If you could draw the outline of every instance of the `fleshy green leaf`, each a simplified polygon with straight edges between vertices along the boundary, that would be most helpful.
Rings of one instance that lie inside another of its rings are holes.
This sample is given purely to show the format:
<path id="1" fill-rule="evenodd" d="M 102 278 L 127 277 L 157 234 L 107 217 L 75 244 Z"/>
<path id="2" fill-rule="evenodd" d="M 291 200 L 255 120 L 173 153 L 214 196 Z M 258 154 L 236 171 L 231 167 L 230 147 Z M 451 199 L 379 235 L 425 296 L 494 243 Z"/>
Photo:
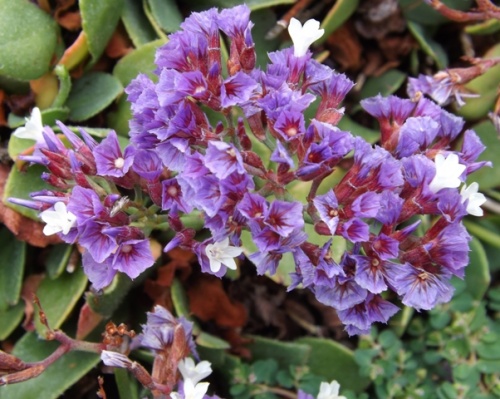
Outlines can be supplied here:
<path id="1" fill-rule="evenodd" d="M 59 244 L 52 247 L 48 256 L 45 263 L 46 268 L 49 278 L 54 279 L 60 276 L 66 268 L 72 252 L 73 248 L 71 245 L 65 244 Z"/>
<path id="2" fill-rule="evenodd" d="M 179 316 L 189 317 L 189 305 L 186 293 L 180 281 L 176 278 L 174 278 L 171 288 L 171 297 L 177 317 L 181 317 Z"/>
<path id="3" fill-rule="evenodd" d="M 241 361 L 239 357 L 229 354 L 225 350 L 213 349 L 205 347 L 197 348 L 201 360 L 208 360 L 212 365 L 214 371 L 213 375 L 221 381 L 226 381 L 229 383 L 232 379 L 232 372 L 236 369 L 241 365 Z"/>
<path id="4" fill-rule="evenodd" d="M 232 346 L 228 342 L 211 334 L 201 331 L 199 335 L 196 338 L 196 344 L 203 347 L 215 349 L 228 349 Z"/>
<path id="5" fill-rule="evenodd" d="M 149 6 L 152 14 L 160 28 L 169 33 L 178 30 L 183 20 L 183 17 L 180 12 L 175 1 L 173 0 L 147 0 Z"/>
<path id="6" fill-rule="evenodd" d="M 144 10 L 142 6 L 142 2 L 137 0 L 124 0 L 125 3 L 122 16 L 122 20 L 126 30 L 132 41 L 135 46 L 139 47 L 157 38 L 155 32 L 144 13 Z"/>
<path id="7" fill-rule="evenodd" d="M 49 325 L 53 329 L 58 329 L 70 314 L 76 304 L 81 298 L 87 284 L 87 278 L 84 273 L 82 268 L 78 268 L 74 273 L 63 273 L 56 279 L 45 278 L 38 288 L 36 293 L 45 312 Z M 46 332 L 46 327 L 41 324 L 36 311 L 35 325 L 38 332 L 41 336 L 45 336 Z"/>
<path id="8" fill-rule="evenodd" d="M 416 23 L 408 21 L 408 27 L 410 31 L 414 37 L 420 45 L 422 50 L 435 61 L 438 68 L 443 69 L 448 66 L 448 58 L 446 53 L 440 44 L 435 41 L 430 37 L 428 32 L 420 25 Z"/>
<path id="9" fill-rule="evenodd" d="M 363 391 L 370 383 L 369 379 L 360 375 L 359 371 L 359 367 L 354 359 L 353 352 L 346 347 L 332 340 L 306 337 L 295 341 L 298 343 L 307 345 L 311 348 L 311 352 L 309 360 L 307 364 L 311 372 L 317 375 L 324 377 L 326 381 L 337 380 L 343 389 L 349 389 L 359 393 Z"/>
<path id="10" fill-rule="evenodd" d="M 71 352 L 64 355 L 45 370 L 41 375 L 36 378 L 28 380 L 18 384 L 3 386 L 0 390 L 0 399 L 32 399 L 36 398 L 51 399 L 56 399 L 66 390 L 79 380 L 99 362 L 99 355 L 95 354 L 80 352 Z M 58 346 L 57 342 L 43 341 L 38 339 L 35 333 L 31 332 L 24 335 L 16 344 L 12 354 L 24 361 L 31 362 L 43 360 L 55 351 Z"/>
<path id="11" fill-rule="evenodd" d="M 486 148 L 478 157 L 478 161 L 494 161 L 497 159 L 500 152 L 500 141 L 498 138 L 497 133 L 493 125 L 490 121 L 486 121 L 472 127 L 477 134 Z M 478 183 L 481 190 L 500 186 L 500 162 L 493 162 L 493 168 L 485 167 L 473 173 L 469 178 L 469 182 L 475 181 Z"/>
<path id="12" fill-rule="evenodd" d="M 474 79 L 465 85 L 465 88 L 473 93 L 479 94 L 479 97 L 469 98 L 464 98 L 465 104 L 463 107 L 456 109 L 458 114 L 469 120 L 475 120 L 484 117 L 493 107 L 497 98 L 497 90 L 500 83 L 500 65 L 496 65 L 480 76 Z M 500 56 L 500 44 L 497 44 L 490 49 L 483 57 L 485 59 L 495 58 Z"/>
<path id="13" fill-rule="evenodd" d="M 250 20 L 255 22 L 255 27 L 253 28 L 252 35 L 255 44 L 256 60 L 256 66 L 260 66 L 264 70 L 269 61 L 268 53 L 278 49 L 280 42 L 278 39 L 272 39 L 270 40 L 266 38 L 266 34 L 276 25 L 276 14 L 267 8 L 251 12 Z"/>
<path id="14" fill-rule="evenodd" d="M 139 399 L 138 384 L 136 379 L 132 376 L 128 370 L 120 368 L 114 368 L 114 374 L 116 383 L 119 393 L 120 399 Z"/>
<path id="15" fill-rule="evenodd" d="M 368 78 L 362 89 L 360 93 L 361 98 L 366 98 L 374 96 L 380 94 L 383 96 L 387 96 L 394 93 L 403 83 L 406 79 L 406 74 L 396 69 L 392 69 L 387 71 L 381 75 L 376 77 L 372 77 Z"/>
<path id="16" fill-rule="evenodd" d="M 322 43 L 352 15 L 358 6 L 360 0 L 337 0 L 326 16 L 321 23 L 321 28 L 325 30 L 324 35 L 316 43 Z"/>
<path id="17" fill-rule="evenodd" d="M 156 81 L 158 76 L 152 72 L 156 69 L 155 60 L 155 54 L 157 49 L 167 42 L 162 39 L 160 39 L 146 44 L 129 53 L 118 61 L 113 71 L 113 75 L 118 78 L 123 86 L 125 87 L 140 73 L 146 74 L 151 78 Z"/>
<path id="18" fill-rule="evenodd" d="M 258 336 L 248 336 L 252 339 L 252 343 L 247 346 L 252 354 L 252 359 L 254 360 L 274 358 L 280 366 L 280 368 L 287 368 L 291 365 L 309 365 L 311 349 L 306 343 L 298 342 L 284 342 Z"/>
<path id="19" fill-rule="evenodd" d="M 492 19 L 472 25 L 469 25 L 464 28 L 464 31 L 469 34 L 478 35 L 487 35 L 495 33 L 500 30 L 500 20 L 496 19 Z"/>
<path id="20" fill-rule="evenodd" d="M 95 63 L 100 57 L 107 45 L 109 40 L 114 32 L 120 18 L 123 6 L 123 0 L 80 0 L 79 4 L 82 20 L 82 27 L 87 39 L 88 47 L 90 53 L 92 57 L 92 62 Z"/>
<path id="21" fill-rule="evenodd" d="M 0 0 L 0 75 L 22 80 L 30 80 L 39 78 L 49 70 L 50 62 L 55 49 L 57 37 L 57 27 L 55 21 L 46 13 L 34 4 L 27 0 Z"/>
<path id="22" fill-rule="evenodd" d="M 26 255 L 26 243 L 22 241 L 17 240 L 13 234 L 5 227 L 0 227 L 0 310 L 7 310 L 10 305 L 15 305 L 18 303 L 21 289 L 24 271 Z"/>
<path id="23" fill-rule="evenodd" d="M 14 330 L 19 324 L 23 318 L 24 312 L 25 307 L 24 302 L 20 302 L 16 305 L 8 308 L 4 310 L 0 310 L 0 321 L 1 319 L 0 328 L 0 341 L 5 340 Z"/>
<path id="24" fill-rule="evenodd" d="M 477 238 L 474 237 L 470 243 L 470 248 L 471 248 L 469 264 L 465 270 L 466 291 L 470 293 L 474 299 L 481 300 L 485 294 L 489 286 L 491 279 L 487 257 L 483 247 Z"/>
<path id="25" fill-rule="evenodd" d="M 86 302 L 93 311 L 105 317 L 111 317 L 114 312 L 121 304 L 123 299 L 132 286 L 133 282 L 125 274 L 118 273 L 110 286 L 106 287 L 100 295 L 90 292 L 86 296 Z"/>
<path id="26" fill-rule="evenodd" d="M 86 120 L 97 114 L 111 104 L 122 92 L 123 88 L 119 80 L 112 75 L 101 72 L 91 72 L 76 81 L 73 86 L 66 104 L 70 109 L 70 113 L 69 118 L 74 121 L 78 122 Z"/>
<path id="27" fill-rule="evenodd" d="M 38 191 L 45 189 L 51 189 L 52 187 L 45 183 L 40 177 L 42 173 L 47 170 L 43 167 L 38 165 L 31 166 L 24 172 L 19 171 L 17 167 L 12 167 L 5 188 L 3 201 L 5 205 L 13 209 L 23 215 L 37 221 L 39 220 L 38 215 L 38 211 L 11 203 L 6 200 L 10 197 L 31 200 L 29 195 L 31 192 Z"/>

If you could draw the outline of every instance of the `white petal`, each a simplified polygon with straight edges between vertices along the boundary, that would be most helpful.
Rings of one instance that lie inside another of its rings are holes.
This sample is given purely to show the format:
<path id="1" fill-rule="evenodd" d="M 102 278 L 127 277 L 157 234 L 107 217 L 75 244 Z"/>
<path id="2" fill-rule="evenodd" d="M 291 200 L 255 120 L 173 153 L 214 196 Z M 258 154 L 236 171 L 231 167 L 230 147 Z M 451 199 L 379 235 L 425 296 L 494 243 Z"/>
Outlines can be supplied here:
<path id="1" fill-rule="evenodd" d="M 236 270 L 237 266 L 235 261 L 233 257 L 225 257 L 220 260 L 222 264 L 223 264 L 228 268 L 234 270 Z"/>
<path id="2" fill-rule="evenodd" d="M 213 273 L 217 273 L 220 269 L 222 264 L 220 261 L 213 259 L 210 258 L 209 260 L 210 262 L 210 268 Z"/>

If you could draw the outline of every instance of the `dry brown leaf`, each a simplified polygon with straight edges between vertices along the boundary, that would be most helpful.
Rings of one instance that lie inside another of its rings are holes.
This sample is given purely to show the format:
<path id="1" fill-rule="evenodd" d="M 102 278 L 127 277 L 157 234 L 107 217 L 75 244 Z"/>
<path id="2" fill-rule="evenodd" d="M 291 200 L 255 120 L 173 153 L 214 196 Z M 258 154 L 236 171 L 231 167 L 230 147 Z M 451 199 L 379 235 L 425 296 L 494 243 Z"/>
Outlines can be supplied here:
<path id="1" fill-rule="evenodd" d="M 96 328 L 103 319 L 103 316 L 93 311 L 89 305 L 85 303 L 80 310 L 77 329 L 76 338 L 78 340 L 82 340 L 91 332 Z"/>
<path id="2" fill-rule="evenodd" d="M 334 32 L 328 37 L 326 45 L 330 51 L 334 60 L 340 65 L 340 69 L 345 70 L 356 70 L 361 66 L 362 60 L 361 56 L 362 54 L 362 47 L 355 32 L 350 23 L 346 23 Z"/>
<path id="3" fill-rule="evenodd" d="M 113 58 L 120 58 L 132 51 L 133 47 L 132 43 L 123 29 L 116 29 L 107 45 L 105 52 L 108 57 Z"/>
<path id="4" fill-rule="evenodd" d="M 232 302 L 223 288 L 221 280 L 213 276 L 201 275 L 195 280 L 191 281 L 187 292 L 189 299 L 189 303 L 191 312 L 203 321 L 209 321 L 213 320 L 218 325 L 222 327 L 241 327 L 246 324 L 247 316 L 245 308 L 241 303 Z"/>

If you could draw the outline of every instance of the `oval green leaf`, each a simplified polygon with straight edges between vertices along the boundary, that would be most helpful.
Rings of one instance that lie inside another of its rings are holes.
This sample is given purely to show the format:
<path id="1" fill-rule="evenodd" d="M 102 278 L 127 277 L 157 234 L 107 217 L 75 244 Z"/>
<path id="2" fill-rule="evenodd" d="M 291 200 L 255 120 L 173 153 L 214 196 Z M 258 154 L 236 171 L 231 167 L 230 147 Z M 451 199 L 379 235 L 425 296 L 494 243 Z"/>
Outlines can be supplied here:
<path id="1" fill-rule="evenodd" d="M 27 0 L 0 0 L 0 75 L 22 80 L 30 80 L 37 79 L 49 70 L 51 59 L 55 49 L 57 38 L 57 27 L 55 21 L 47 14 L 33 3 Z"/>
<path id="2" fill-rule="evenodd" d="M 155 53 L 158 48 L 167 42 L 163 39 L 159 39 L 142 46 L 129 53 L 118 61 L 113 71 L 113 75 L 118 78 L 121 83 L 125 88 L 139 73 L 147 74 L 150 78 L 156 81 L 158 77 L 152 72 L 156 69 L 155 60 Z"/>
<path id="3" fill-rule="evenodd" d="M 58 277 L 63 273 L 67 266 L 73 249 L 73 245 L 63 244 L 57 244 L 52 247 L 45 263 L 47 273 L 50 279 L 54 279 Z"/>
<path id="4" fill-rule="evenodd" d="M 117 25 L 121 15 L 123 4 L 123 0 L 80 0 L 79 4 L 82 20 L 82 28 L 87 38 L 88 48 L 92 58 L 92 64 L 97 61 L 106 47 Z"/>
<path id="5" fill-rule="evenodd" d="M 0 341 L 2 341 L 9 337 L 10 334 L 14 331 L 21 321 L 23 317 L 25 308 L 24 302 L 19 302 L 16 306 L 10 307 L 5 310 L 0 310 L 0 320 L 3 320 L 0 324 Z"/>
<path id="6" fill-rule="evenodd" d="M 321 28 L 325 29 L 324 35 L 316 43 L 322 43 L 352 15 L 357 8 L 360 0 L 337 0 L 326 16 L 323 20 L 321 24 Z"/>
<path id="7" fill-rule="evenodd" d="M 307 343 L 295 342 L 284 342 L 268 338 L 257 336 L 249 336 L 253 342 L 246 346 L 252 354 L 252 360 L 264 360 L 272 358 L 277 361 L 281 368 L 287 368 L 291 365 L 301 366 L 308 365 L 311 360 L 311 348 Z"/>
<path id="8" fill-rule="evenodd" d="M 36 191 L 40 191 L 46 189 L 50 189 L 54 188 L 43 181 L 40 176 L 46 169 L 39 165 L 30 166 L 25 172 L 19 171 L 17 167 L 12 167 L 5 187 L 3 202 L 7 206 L 13 209 L 22 215 L 37 221 L 39 221 L 38 215 L 38 211 L 11 203 L 6 200 L 10 197 L 31 200 L 30 193 Z"/>
<path id="9" fill-rule="evenodd" d="M 130 37 L 135 47 L 139 47 L 157 38 L 155 32 L 147 18 L 144 12 L 141 1 L 135 0 L 125 0 L 122 17 L 122 21 L 128 34 Z"/>
<path id="10" fill-rule="evenodd" d="M 76 304 L 81 298 L 87 284 L 87 278 L 81 267 L 72 273 L 63 273 L 56 279 L 45 278 L 38 288 L 36 293 L 45 312 L 49 325 L 53 329 L 58 329 L 67 318 Z M 39 318 L 37 311 L 35 311 L 35 324 L 37 332 L 43 337 L 46 333 L 46 327 L 41 324 Z"/>
<path id="11" fill-rule="evenodd" d="M 99 355 L 90 353 L 78 352 L 71 352 L 64 355 L 50 366 L 38 377 L 16 384 L 4 386 L 0 389 L 0 399 L 32 399 L 36 398 L 51 399 L 56 399 L 66 390 L 79 380 L 93 368 L 98 363 L 100 359 Z M 12 354 L 24 361 L 29 362 L 33 362 L 43 360 L 55 351 L 58 346 L 58 342 L 45 341 L 39 340 L 35 332 L 31 332 L 24 335 L 16 344 Z"/>
<path id="12" fill-rule="evenodd" d="M 70 109 L 69 119 L 78 122 L 86 120 L 97 114 L 111 104 L 122 92 L 123 88 L 119 80 L 112 75 L 101 72 L 92 72 L 85 75 L 74 83 L 66 104 Z"/>
<path id="13" fill-rule="evenodd" d="M 160 28 L 166 32 L 173 32 L 179 29 L 180 25 L 183 21 L 183 17 L 179 10 L 178 6 L 174 0 L 146 0 L 149 6 L 153 17 L 157 23 Z"/>
<path id="14" fill-rule="evenodd" d="M 420 25 L 416 23 L 408 21 L 408 27 L 410 31 L 414 37 L 420 45 L 422 50 L 435 61 L 438 68 L 443 69 L 447 67 L 448 63 L 448 58 L 446 53 L 440 44 L 435 41 L 431 38 L 426 30 Z"/>
<path id="15" fill-rule="evenodd" d="M 485 167 L 473 173 L 469 178 L 469 182 L 475 181 L 478 183 L 481 190 L 485 190 L 489 188 L 500 186 L 500 162 L 495 162 L 500 152 L 500 140 L 498 139 L 498 135 L 493 125 L 490 121 L 486 121 L 472 127 L 477 134 L 486 148 L 478 157 L 478 161 L 489 161 L 493 160 L 493 168 Z"/>
<path id="16" fill-rule="evenodd" d="M 307 364 L 311 372 L 325 378 L 325 381 L 337 380 L 343 389 L 349 389 L 358 393 L 363 391 L 371 382 L 367 377 L 362 377 L 359 372 L 359 367 L 354 358 L 353 352 L 343 345 L 331 340 L 307 337 L 296 341 L 297 343 L 306 345 L 310 347 L 311 351 L 309 360 Z"/>
<path id="17" fill-rule="evenodd" d="M 133 283 L 125 274 L 118 273 L 111 285 L 105 288 L 101 294 L 96 294 L 92 292 L 87 293 L 85 298 L 87 303 L 92 310 L 106 318 L 112 316 L 114 312 L 122 303 L 123 299 L 127 294 L 131 288 Z"/>
<path id="18" fill-rule="evenodd" d="M 376 77 L 371 77 L 367 79 L 361 90 L 360 95 L 363 99 L 381 94 L 383 96 L 387 96 L 394 93 L 403 83 L 406 79 L 407 75 L 404 73 L 396 69 L 392 69 L 387 71 L 381 75 Z"/>
<path id="19" fill-rule="evenodd" d="M 26 243 L 22 241 L 17 240 L 15 236 L 5 227 L 0 227 L 0 310 L 7 310 L 9 306 L 17 304 L 19 300 L 23 277 L 26 257 Z"/>

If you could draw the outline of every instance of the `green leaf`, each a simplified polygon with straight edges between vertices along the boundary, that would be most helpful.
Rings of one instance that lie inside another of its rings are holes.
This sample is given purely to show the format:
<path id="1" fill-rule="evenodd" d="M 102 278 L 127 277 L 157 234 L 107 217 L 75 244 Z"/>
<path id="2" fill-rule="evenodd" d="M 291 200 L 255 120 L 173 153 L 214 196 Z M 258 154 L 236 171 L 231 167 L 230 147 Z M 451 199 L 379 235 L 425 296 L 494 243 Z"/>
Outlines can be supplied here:
<path id="1" fill-rule="evenodd" d="M 125 3 L 122 15 L 122 20 L 126 30 L 132 41 L 135 47 L 139 47 L 157 38 L 154 30 L 148 20 L 144 12 L 141 1 L 135 0 L 124 0 Z"/>
<path id="2" fill-rule="evenodd" d="M 23 279 L 26 255 L 26 243 L 18 240 L 15 237 L 7 228 L 2 226 L 0 229 L 0 310 L 7 310 L 10 305 L 15 305 L 18 303 Z"/>
<path id="3" fill-rule="evenodd" d="M 37 221 L 39 220 L 38 215 L 38 211 L 8 202 L 7 199 L 11 197 L 31 200 L 30 193 L 36 191 L 40 191 L 44 189 L 52 189 L 52 187 L 43 181 L 40 176 L 46 169 L 39 165 L 33 165 L 28 168 L 26 172 L 19 171 L 17 167 L 12 167 L 5 187 L 3 202 L 7 206 L 13 209 L 22 215 Z"/>
<path id="4" fill-rule="evenodd" d="M 408 21 L 408 27 L 410 31 L 421 47 L 422 51 L 432 58 L 436 63 L 438 69 L 445 69 L 448 65 L 448 58 L 446 53 L 440 44 L 436 42 L 431 38 L 426 30 L 420 25 L 416 23 Z"/>
<path id="5" fill-rule="evenodd" d="M 500 373 L 500 362 L 497 360 L 489 360 L 481 359 L 477 361 L 477 369 L 486 374 L 496 374 Z"/>
<path id="6" fill-rule="evenodd" d="M 399 4 L 404 15 L 405 19 L 425 25 L 438 25 L 443 23 L 450 22 L 447 18 L 443 16 L 438 12 L 433 9 L 422 0 L 399 0 Z M 443 0 L 442 2 L 453 9 L 460 10 L 469 10 L 472 3 L 472 0 Z"/>
<path id="7" fill-rule="evenodd" d="M 486 121 L 472 127 L 477 134 L 486 148 L 478 157 L 478 161 L 489 161 L 496 160 L 500 151 L 500 141 L 498 138 L 497 133 L 493 125 L 490 121 Z M 475 181 L 478 183 L 481 190 L 500 186 L 500 162 L 493 162 L 493 168 L 485 167 L 473 173 L 469 178 L 469 182 Z"/>
<path id="8" fill-rule="evenodd" d="M 54 71 L 57 76 L 59 80 L 59 91 L 51 106 L 55 108 L 59 108 L 63 107 L 67 99 L 71 89 L 71 78 L 68 71 L 64 65 L 57 65 Z"/>
<path id="9" fill-rule="evenodd" d="M 128 85 L 140 73 L 148 74 L 147 75 L 156 82 L 158 78 L 153 72 L 156 68 L 155 59 L 156 50 L 167 42 L 162 39 L 158 39 L 158 40 L 148 43 L 132 51 L 119 60 L 113 71 L 113 75 L 118 78 L 124 87 Z"/>
<path id="10" fill-rule="evenodd" d="M 272 28 L 276 26 L 276 14 L 268 8 L 251 12 L 250 20 L 255 22 L 255 26 L 252 31 L 252 35 L 255 44 L 256 60 L 256 66 L 260 66 L 264 70 L 269 61 L 268 53 L 277 50 L 280 44 L 280 39 L 267 39 L 266 35 Z"/>
<path id="11" fill-rule="evenodd" d="M 239 357 L 229 354 L 222 350 L 217 349 L 213 349 L 205 347 L 199 347 L 197 349 L 200 356 L 200 359 L 209 361 L 212 365 L 214 372 L 214 378 L 217 378 L 221 382 L 225 381 L 229 383 L 232 379 L 232 375 L 233 371 L 240 367 L 242 363 Z"/>
<path id="12" fill-rule="evenodd" d="M 147 0 L 149 6 L 152 14 L 159 26 L 166 32 L 173 32 L 179 29 L 180 25 L 184 19 L 179 10 L 175 1 L 173 0 Z"/>
<path id="13" fill-rule="evenodd" d="M 132 377 L 128 370 L 120 368 L 115 368 L 114 373 L 115 379 L 119 394 L 119 399 L 139 399 L 138 384 L 136 378 Z"/>
<path id="14" fill-rule="evenodd" d="M 278 369 L 278 364 L 275 359 L 271 358 L 270 359 L 258 360 L 252 364 L 252 369 L 256 379 L 256 383 L 263 383 L 269 385 L 275 385 L 275 375 Z"/>
<path id="15" fill-rule="evenodd" d="M 464 31 L 469 34 L 476 35 L 487 35 L 495 33 L 500 30 L 500 20 L 496 19 L 491 19 L 473 25 L 469 25 L 465 26 Z"/>
<path id="16" fill-rule="evenodd" d="M 311 348 L 311 352 L 309 360 L 307 364 L 311 372 L 322 377 L 327 381 L 337 380 L 343 389 L 349 389 L 358 393 L 363 391 L 370 383 L 370 379 L 360 376 L 359 367 L 354 359 L 353 352 L 343 345 L 331 340 L 306 337 L 295 341 L 298 343 L 307 345 Z"/>
<path id="17" fill-rule="evenodd" d="M 107 117 L 107 126 L 112 129 L 115 130 L 119 137 L 129 137 L 129 122 L 132 118 L 131 105 L 125 96 L 121 96 L 118 100 L 115 108 L 114 106 L 114 111 L 108 112 Z"/>
<path id="18" fill-rule="evenodd" d="M 402 306 L 402 310 L 398 312 L 395 316 L 390 319 L 389 324 L 395 333 L 400 337 L 403 335 L 410 322 L 414 312 L 413 308 L 406 306 Z"/>
<path id="19" fill-rule="evenodd" d="M 78 122 L 86 120 L 97 114 L 111 104 L 122 92 L 123 88 L 119 80 L 112 75 L 101 72 L 90 72 L 75 82 L 73 86 L 66 104 L 70 109 L 70 113 L 69 118 L 74 121 Z"/>
<path id="20" fill-rule="evenodd" d="M 359 136 L 363 138 L 370 143 L 373 144 L 380 140 L 380 132 L 373 129 L 370 129 L 364 126 L 357 123 L 348 116 L 344 115 L 337 125 L 341 130 L 349 131 L 355 136 Z"/>
<path id="21" fill-rule="evenodd" d="M 202 346 L 207 348 L 223 350 L 224 349 L 230 349 L 231 345 L 226 341 L 211 334 L 201 331 L 197 336 L 195 341 L 197 345 Z"/>
<path id="22" fill-rule="evenodd" d="M 479 94 L 479 97 L 464 99 L 465 103 L 463 107 L 457 109 L 456 112 L 460 115 L 469 120 L 475 120 L 484 117 L 489 111 L 493 109 L 497 96 L 497 89 L 500 82 L 500 65 L 496 65 L 485 72 L 485 73 L 466 84 L 465 88 L 471 92 Z M 500 44 L 496 44 L 481 58 L 488 59 L 500 57 Z"/>
<path id="23" fill-rule="evenodd" d="M 360 95 L 363 99 L 375 96 L 380 93 L 384 97 L 394 93 L 403 83 L 408 75 L 396 69 L 392 69 L 387 71 L 381 75 L 377 77 L 372 77 L 368 78 L 366 82 L 363 86 L 361 90 Z"/>
<path id="24" fill-rule="evenodd" d="M 9 336 L 19 324 L 23 318 L 25 306 L 24 302 L 20 302 L 16 305 L 8 308 L 4 310 L 0 310 L 0 320 L 2 321 L 0 324 L 0 341 L 2 341 L 9 337 Z"/>
<path id="25" fill-rule="evenodd" d="M 87 39 L 88 47 L 90 53 L 92 57 L 92 63 L 95 63 L 100 57 L 107 45 L 117 25 L 120 18 L 123 6 L 123 0 L 80 0 L 79 5 L 82 21 L 82 27 Z"/>
<path id="26" fill-rule="evenodd" d="M 127 276 L 121 273 L 118 273 L 110 286 L 106 287 L 101 294 L 90 292 L 86 294 L 86 301 L 91 309 L 95 312 L 107 318 L 112 316 L 114 312 L 121 304 L 123 299 L 131 288 L 133 283 Z"/>
<path id="27" fill-rule="evenodd" d="M 174 278 L 171 288 L 171 297 L 177 317 L 181 317 L 179 316 L 189 317 L 190 312 L 189 307 L 187 296 L 181 282 L 176 278 Z"/>
<path id="28" fill-rule="evenodd" d="M 44 279 L 38 288 L 36 293 L 40 301 L 41 306 L 45 312 L 49 325 L 53 329 L 58 329 L 67 318 L 76 304 L 81 298 L 87 284 L 87 278 L 81 267 L 72 273 L 64 273 L 54 280 L 47 278 Z M 46 333 L 46 327 L 41 324 L 36 311 L 35 324 L 37 332 L 43 337 Z"/>
<path id="29" fill-rule="evenodd" d="M 271 358 L 275 359 L 278 363 L 280 368 L 287 368 L 291 365 L 295 365 L 299 366 L 308 365 L 308 361 L 310 358 L 311 348 L 306 343 L 296 342 L 284 342 L 258 336 L 248 336 L 253 341 L 247 347 L 252 354 L 252 359 L 257 360 L 265 360 Z"/>
<path id="30" fill-rule="evenodd" d="M 324 35 L 315 43 L 322 43 L 352 15 L 357 8 L 360 0 L 337 0 L 334 5 L 327 14 L 321 23 L 321 28 L 325 30 Z"/>
<path id="31" fill-rule="evenodd" d="M 54 20 L 46 13 L 34 4 L 27 0 L 0 0 L 0 75 L 22 80 L 31 80 L 39 78 L 49 70 L 51 59 L 55 49 L 57 37 L 57 26 Z"/>
<path id="32" fill-rule="evenodd" d="M 485 294 L 489 286 L 491 279 L 487 257 L 483 247 L 477 238 L 474 237 L 470 243 L 470 247 L 471 249 L 469 263 L 465 270 L 466 291 L 470 293 L 474 299 L 481 300 Z"/>
<path id="33" fill-rule="evenodd" d="M 51 399 L 56 399 L 66 390 L 79 380 L 93 368 L 99 361 L 100 357 L 96 354 L 77 352 L 71 352 L 64 355 L 50 366 L 38 377 L 16 384 L 4 386 L 0 389 L 0 399 L 32 399 L 36 398 Z M 12 354 L 24 361 L 31 362 L 39 361 L 44 359 L 54 352 L 58 346 L 58 342 L 44 341 L 38 339 L 35 333 L 31 332 L 24 335 L 16 344 Z"/>
<path id="34" fill-rule="evenodd" d="M 70 258 L 70 256 L 73 250 L 73 246 L 66 244 L 57 244 L 52 247 L 46 260 L 45 264 L 48 275 L 50 279 L 54 279 L 58 277 L 63 273 L 67 266 Z"/>

